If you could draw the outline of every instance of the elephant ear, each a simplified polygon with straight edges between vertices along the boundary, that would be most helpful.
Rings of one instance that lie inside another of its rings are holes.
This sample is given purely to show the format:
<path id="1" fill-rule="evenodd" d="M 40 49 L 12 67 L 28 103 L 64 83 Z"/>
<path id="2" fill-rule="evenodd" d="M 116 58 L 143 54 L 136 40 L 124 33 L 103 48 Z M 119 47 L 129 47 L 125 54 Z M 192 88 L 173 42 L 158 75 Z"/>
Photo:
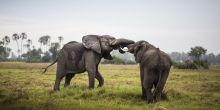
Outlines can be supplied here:
<path id="1" fill-rule="evenodd" d="M 88 36 L 83 36 L 82 40 L 84 47 L 92 50 L 100 54 L 101 54 L 101 48 L 99 38 L 99 36 L 95 35 L 86 35 Z"/>
<path id="2" fill-rule="evenodd" d="M 138 45 L 134 47 L 134 51 L 135 61 L 138 63 L 140 63 L 141 59 L 141 53 L 143 52 L 140 51 L 141 45 Z"/>
<path id="3" fill-rule="evenodd" d="M 145 53 L 146 47 L 146 43 L 148 42 L 146 42 L 140 41 L 142 42 L 138 42 L 138 44 L 134 47 L 134 51 L 135 61 L 139 63 L 141 62 L 144 51 Z"/>

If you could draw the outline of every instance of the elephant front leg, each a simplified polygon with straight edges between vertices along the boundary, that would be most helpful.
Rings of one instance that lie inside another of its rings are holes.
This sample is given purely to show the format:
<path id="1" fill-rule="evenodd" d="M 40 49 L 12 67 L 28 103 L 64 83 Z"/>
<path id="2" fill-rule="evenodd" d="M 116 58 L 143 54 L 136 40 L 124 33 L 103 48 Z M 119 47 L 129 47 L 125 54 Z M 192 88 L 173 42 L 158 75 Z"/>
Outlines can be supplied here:
<path id="1" fill-rule="evenodd" d="M 92 89 L 94 88 L 95 82 L 95 73 L 94 72 L 90 72 L 88 73 L 89 79 L 89 88 Z"/>

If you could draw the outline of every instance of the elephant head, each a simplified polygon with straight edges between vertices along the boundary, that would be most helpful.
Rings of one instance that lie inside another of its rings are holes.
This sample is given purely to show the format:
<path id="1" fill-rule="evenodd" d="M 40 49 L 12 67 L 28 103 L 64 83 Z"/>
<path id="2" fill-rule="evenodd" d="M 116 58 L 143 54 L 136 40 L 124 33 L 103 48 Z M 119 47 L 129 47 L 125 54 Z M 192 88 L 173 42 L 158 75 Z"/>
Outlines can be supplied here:
<path id="1" fill-rule="evenodd" d="M 103 36 L 95 35 L 85 35 L 87 36 L 83 36 L 82 41 L 85 48 L 90 49 L 96 52 L 97 53 L 102 55 L 105 59 L 110 59 L 111 61 L 112 57 L 110 54 L 110 52 L 114 49 L 120 49 L 120 47 L 124 47 L 130 44 L 134 43 L 134 41 L 125 39 L 117 39 L 111 36 L 107 35 L 101 35 Z"/>
<path id="2" fill-rule="evenodd" d="M 125 47 L 119 49 L 122 50 L 124 52 L 129 52 L 133 54 L 134 54 L 136 62 L 140 63 L 139 62 L 141 61 L 143 53 L 147 51 L 148 49 L 152 47 L 155 48 L 155 47 L 146 41 L 142 40 L 140 41 L 133 43 L 135 44 L 130 44 Z"/>

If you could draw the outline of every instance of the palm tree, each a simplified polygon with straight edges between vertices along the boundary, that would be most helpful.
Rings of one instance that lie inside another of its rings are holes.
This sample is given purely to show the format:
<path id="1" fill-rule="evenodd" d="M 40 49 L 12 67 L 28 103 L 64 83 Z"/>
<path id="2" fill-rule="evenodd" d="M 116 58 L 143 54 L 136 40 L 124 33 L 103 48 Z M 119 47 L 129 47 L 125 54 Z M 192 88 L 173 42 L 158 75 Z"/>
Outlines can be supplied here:
<path id="1" fill-rule="evenodd" d="M 61 41 L 62 42 L 63 41 L 63 37 L 61 36 L 58 37 L 60 48 L 62 47 Z"/>
<path id="2" fill-rule="evenodd" d="M 46 47 L 46 51 L 48 51 L 48 45 L 50 42 L 51 37 L 49 35 L 45 35 L 44 38 L 44 44 Z"/>
<path id="3" fill-rule="evenodd" d="M 5 36 L 2 40 L 5 46 L 6 52 L 8 52 L 8 50 L 7 46 L 10 42 L 10 37 L 9 36 Z"/>
<path id="4" fill-rule="evenodd" d="M 0 41 L 0 46 L 5 44 L 4 43 L 3 41 Z"/>
<path id="5" fill-rule="evenodd" d="M 42 48 L 42 45 L 44 40 L 43 36 L 39 38 L 38 41 L 41 45 L 40 46 L 40 47 L 43 52 Z"/>
<path id="6" fill-rule="evenodd" d="M 18 57 L 20 58 L 20 50 L 18 41 L 20 37 L 19 36 L 17 33 L 14 33 L 12 36 L 12 38 L 15 42 L 16 40 L 17 46 Z"/>
<path id="7" fill-rule="evenodd" d="M 21 47 L 21 55 L 23 52 L 23 40 L 27 39 L 27 34 L 23 32 L 23 34 L 22 32 L 20 36 L 21 40 L 21 45 L 20 43 Z"/>
<path id="8" fill-rule="evenodd" d="M 43 43 L 44 47 L 44 52 L 48 51 L 47 46 L 48 48 L 48 45 L 50 42 L 51 37 L 49 35 L 45 35 L 45 36 L 40 37 L 38 41 L 41 43 L 41 46 Z"/>
<path id="9" fill-rule="evenodd" d="M 30 51 L 30 48 L 32 44 L 32 40 L 30 39 L 28 39 L 27 42 L 26 46 L 28 51 Z"/>

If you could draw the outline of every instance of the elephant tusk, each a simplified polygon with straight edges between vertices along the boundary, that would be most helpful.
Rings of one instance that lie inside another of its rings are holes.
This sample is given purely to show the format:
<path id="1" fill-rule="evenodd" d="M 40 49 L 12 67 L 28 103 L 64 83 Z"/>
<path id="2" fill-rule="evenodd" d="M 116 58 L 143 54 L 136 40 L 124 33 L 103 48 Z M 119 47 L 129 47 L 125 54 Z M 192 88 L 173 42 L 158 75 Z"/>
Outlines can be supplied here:
<path id="1" fill-rule="evenodd" d="M 122 48 L 120 47 L 121 50 L 125 52 L 129 51 L 128 50 L 128 48 L 126 47 Z"/>

